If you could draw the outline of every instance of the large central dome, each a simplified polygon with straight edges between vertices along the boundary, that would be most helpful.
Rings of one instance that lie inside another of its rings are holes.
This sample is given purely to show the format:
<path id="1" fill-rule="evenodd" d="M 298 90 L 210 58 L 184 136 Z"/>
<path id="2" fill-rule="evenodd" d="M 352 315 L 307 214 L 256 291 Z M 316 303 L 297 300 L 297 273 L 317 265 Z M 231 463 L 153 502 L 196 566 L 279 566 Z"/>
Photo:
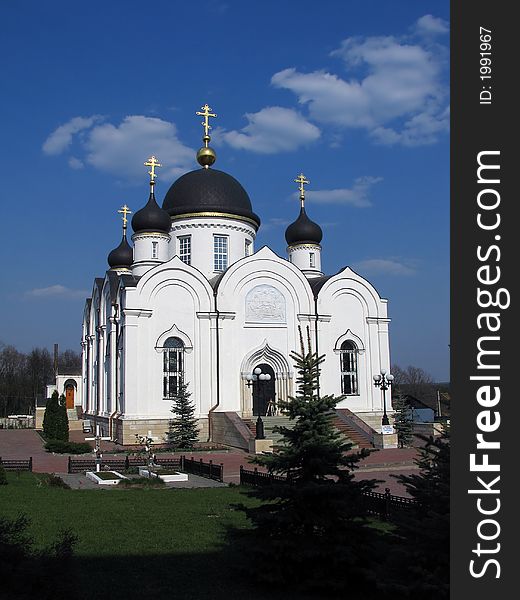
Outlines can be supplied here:
<path id="1" fill-rule="evenodd" d="M 162 207 L 171 217 L 203 215 L 205 213 L 214 213 L 208 216 L 222 215 L 238 218 L 242 217 L 246 220 L 251 221 L 258 228 L 260 224 L 260 218 L 253 212 L 250 199 L 246 191 L 238 181 L 228 174 L 221 171 L 209 168 L 203 168 L 185 174 L 173 183 L 166 195 Z"/>

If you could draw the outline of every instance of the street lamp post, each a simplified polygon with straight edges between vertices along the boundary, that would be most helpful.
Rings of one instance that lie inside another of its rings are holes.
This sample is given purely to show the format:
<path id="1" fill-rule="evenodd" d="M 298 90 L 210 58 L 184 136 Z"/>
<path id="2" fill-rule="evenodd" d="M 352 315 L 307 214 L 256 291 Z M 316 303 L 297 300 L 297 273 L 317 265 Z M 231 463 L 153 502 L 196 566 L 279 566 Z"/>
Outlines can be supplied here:
<path id="1" fill-rule="evenodd" d="M 271 375 L 269 374 L 262 373 L 260 366 L 254 369 L 253 373 L 248 373 L 246 377 L 247 382 L 246 385 L 253 388 L 252 391 L 253 399 L 254 397 L 255 389 L 255 385 L 257 386 L 256 389 L 258 391 L 260 385 L 264 384 L 271 379 Z M 258 417 L 256 423 L 256 434 L 255 439 L 265 439 L 264 428 L 263 422 L 259 411 Z"/>
<path id="2" fill-rule="evenodd" d="M 377 388 L 381 388 L 383 395 L 383 404 L 384 412 L 382 420 L 382 425 L 390 425 L 386 410 L 386 395 L 385 393 L 392 383 L 395 377 L 391 374 L 387 374 L 385 369 L 381 369 L 380 374 L 373 375 L 374 384 Z"/>

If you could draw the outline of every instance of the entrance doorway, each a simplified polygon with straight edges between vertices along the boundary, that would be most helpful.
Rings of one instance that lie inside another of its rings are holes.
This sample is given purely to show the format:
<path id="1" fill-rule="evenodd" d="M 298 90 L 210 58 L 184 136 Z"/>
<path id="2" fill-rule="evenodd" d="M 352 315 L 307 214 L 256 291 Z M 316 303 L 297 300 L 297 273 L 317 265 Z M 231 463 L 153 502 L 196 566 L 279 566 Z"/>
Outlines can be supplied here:
<path id="1" fill-rule="evenodd" d="M 264 362 L 255 366 L 255 369 L 260 368 L 262 373 L 271 375 L 269 380 L 256 380 L 253 384 L 253 416 L 265 416 L 267 413 L 270 400 L 273 407 L 276 401 L 275 392 L 275 374 L 273 368 Z"/>
<path id="2" fill-rule="evenodd" d="M 66 408 L 69 409 L 73 409 L 74 407 L 74 386 L 70 384 L 66 386 L 65 390 Z"/>

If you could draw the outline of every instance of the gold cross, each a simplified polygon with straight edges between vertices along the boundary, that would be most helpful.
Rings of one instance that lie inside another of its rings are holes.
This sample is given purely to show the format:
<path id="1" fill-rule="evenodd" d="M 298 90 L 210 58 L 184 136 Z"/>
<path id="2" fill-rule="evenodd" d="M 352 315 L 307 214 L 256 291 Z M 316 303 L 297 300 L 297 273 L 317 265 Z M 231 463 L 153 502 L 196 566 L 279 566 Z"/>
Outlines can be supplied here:
<path id="1" fill-rule="evenodd" d="M 202 123 L 205 131 L 204 141 L 207 143 L 209 140 L 209 130 L 212 128 L 209 124 L 209 117 L 217 117 L 217 115 L 211 112 L 212 110 L 207 103 L 201 108 L 202 112 L 196 111 L 196 115 L 205 117 Z"/>
<path id="2" fill-rule="evenodd" d="M 118 213 L 122 213 L 123 215 L 122 219 L 123 221 L 123 229 L 125 229 L 126 231 L 128 219 L 127 218 L 127 214 L 131 214 L 132 212 L 126 204 L 125 203 L 118 211 Z"/>
<path id="3" fill-rule="evenodd" d="M 302 209 L 304 206 L 305 196 L 305 192 L 304 185 L 310 183 L 310 181 L 306 179 L 302 172 L 294 181 L 299 184 L 300 198 Z"/>
<path id="4" fill-rule="evenodd" d="M 146 166 L 150 166 L 152 170 L 147 173 L 150 175 L 150 184 L 152 185 L 155 183 L 154 180 L 157 176 L 155 172 L 155 168 L 158 167 L 162 167 L 162 164 L 159 163 L 156 157 L 152 155 L 144 164 Z"/>

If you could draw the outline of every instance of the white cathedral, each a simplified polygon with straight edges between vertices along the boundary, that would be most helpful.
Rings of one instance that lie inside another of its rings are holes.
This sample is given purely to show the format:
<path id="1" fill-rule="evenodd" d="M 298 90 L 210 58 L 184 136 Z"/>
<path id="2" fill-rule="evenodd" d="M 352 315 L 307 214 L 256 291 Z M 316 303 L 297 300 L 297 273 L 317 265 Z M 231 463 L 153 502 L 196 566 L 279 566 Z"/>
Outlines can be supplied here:
<path id="1" fill-rule="evenodd" d="M 159 207 L 154 194 L 157 160 L 153 156 L 144 164 L 150 167 L 150 196 L 145 206 L 132 215 L 133 247 L 126 240 L 127 206 L 123 206 L 123 237 L 120 245 L 108 254 L 109 269 L 103 278 L 96 278 L 84 312 L 82 337 L 83 363 L 81 396 L 84 416 L 99 425 L 101 433 L 122 444 L 134 444 L 136 434 L 149 435 L 158 443 L 164 440 L 172 415 L 170 411 L 181 381 L 188 383 L 200 428 L 199 438 L 240 446 L 250 433 L 245 424 L 255 416 L 274 413 L 279 400 L 286 400 L 295 393 L 296 372 L 289 353 L 299 349 L 299 328 L 309 328 L 313 350 L 325 357 L 320 376 L 320 393 L 344 396 L 337 407 L 380 433 L 384 397 L 374 384 L 372 376 L 390 368 L 387 303 L 370 283 L 347 266 L 333 276 L 321 272 L 322 230 L 305 212 L 305 176 L 298 176 L 301 204 L 300 213 L 286 231 L 287 257 L 279 257 L 267 246 L 255 250 L 255 238 L 261 223 L 243 186 L 231 175 L 212 168 L 216 156 L 210 145 L 208 117 L 214 116 L 207 105 L 203 106 L 204 145 L 196 155 L 201 168 L 184 174 L 172 184 Z M 256 370 L 263 385 L 250 385 Z"/>

